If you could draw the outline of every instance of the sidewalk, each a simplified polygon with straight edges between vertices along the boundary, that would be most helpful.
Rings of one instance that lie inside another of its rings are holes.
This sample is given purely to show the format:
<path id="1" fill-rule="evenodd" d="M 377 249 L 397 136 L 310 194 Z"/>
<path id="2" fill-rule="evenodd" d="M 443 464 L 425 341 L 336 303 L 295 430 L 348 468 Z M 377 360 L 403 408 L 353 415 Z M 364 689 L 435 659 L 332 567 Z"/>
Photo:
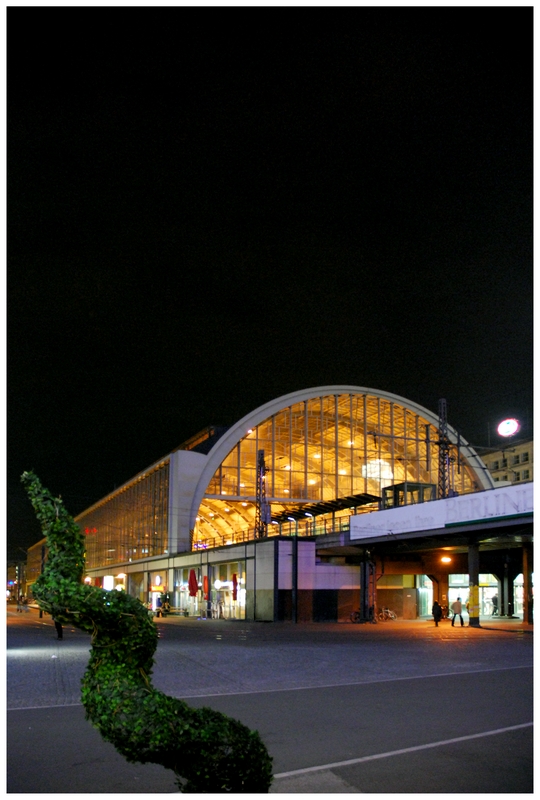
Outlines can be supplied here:
<path id="1" fill-rule="evenodd" d="M 301 628 L 326 629 L 330 626 L 337 627 L 353 625 L 355 627 L 373 631 L 375 628 L 386 630 L 402 630 L 408 627 L 412 630 L 417 630 L 427 626 L 434 626 L 433 616 L 429 615 L 410 620 L 399 619 L 383 622 L 379 622 L 375 625 L 351 623 L 347 621 L 333 622 L 300 622 L 296 627 Z M 158 624 L 168 624 L 191 625 L 195 623 L 216 625 L 223 624 L 244 624 L 285 626 L 294 628 L 296 624 L 289 621 L 282 621 L 275 623 L 271 623 L 249 620 L 233 620 L 223 619 L 219 620 L 202 617 L 185 617 L 181 615 L 169 615 L 153 619 Z M 501 617 L 481 616 L 480 621 L 480 628 L 486 630 L 530 633 L 534 633 L 534 625 L 524 622 L 521 617 Z M 439 623 L 441 627 L 451 626 L 451 618 L 444 619 Z M 464 627 L 470 627 L 467 615 L 464 613 Z"/>
<path id="2" fill-rule="evenodd" d="M 486 630 L 496 630 L 512 632 L 520 631 L 524 632 L 533 633 L 534 629 L 534 625 L 524 622 L 521 617 L 502 617 L 480 616 L 480 628 Z M 429 616 L 410 621 L 413 624 L 420 622 L 433 623 L 433 618 Z M 450 618 L 441 620 L 439 624 L 443 626 L 452 624 Z M 464 613 L 464 623 L 465 627 L 470 627 L 468 617 Z"/>
<path id="3" fill-rule="evenodd" d="M 224 624 L 285 626 L 292 628 L 308 628 L 324 630 L 330 627 L 352 626 L 369 630 L 380 629 L 389 631 L 393 629 L 401 631 L 408 627 L 412 630 L 418 630 L 428 626 L 434 626 L 432 615 L 419 617 L 412 620 L 399 619 L 375 624 L 357 624 L 346 621 L 341 622 L 301 622 L 296 625 L 290 621 L 282 621 L 275 623 L 269 623 L 265 621 L 216 619 L 212 619 L 199 616 L 184 617 L 183 615 L 170 614 L 158 618 L 154 616 L 154 620 L 157 624 L 192 625 L 197 624 L 220 625 Z M 534 625 L 524 622 L 521 617 L 481 616 L 480 621 L 480 629 L 494 631 L 534 633 Z M 30 616 L 34 618 L 39 617 L 39 607 L 33 604 L 28 606 L 30 613 L 17 613 L 15 604 L 7 604 L 7 617 L 13 616 L 22 621 Z M 451 620 L 447 618 L 440 621 L 440 627 L 444 628 L 451 625 Z M 52 623 L 50 615 L 43 613 L 42 621 Z M 468 617 L 464 613 L 464 627 L 470 627 Z"/>

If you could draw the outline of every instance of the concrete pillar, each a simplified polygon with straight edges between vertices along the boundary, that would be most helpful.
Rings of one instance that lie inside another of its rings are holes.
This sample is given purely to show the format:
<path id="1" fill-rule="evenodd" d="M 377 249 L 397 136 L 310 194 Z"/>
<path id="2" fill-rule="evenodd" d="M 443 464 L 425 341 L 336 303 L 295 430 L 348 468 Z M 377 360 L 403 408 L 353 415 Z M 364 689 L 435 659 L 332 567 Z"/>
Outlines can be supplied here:
<path id="1" fill-rule="evenodd" d="M 494 575 L 497 579 L 497 587 L 498 607 L 497 614 L 499 617 L 502 613 L 502 600 L 503 594 L 502 590 L 503 588 L 503 584 L 501 576 L 501 573 L 497 573 L 493 572 Z"/>
<path id="2" fill-rule="evenodd" d="M 438 575 L 439 587 L 439 599 L 438 601 L 441 606 L 449 606 L 449 577 L 447 573 Z"/>
<path id="3" fill-rule="evenodd" d="M 507 560 L 504 565 L 504 570 L 502 582 L 502 590 L 501 605 L 500 616 L 512 616 L 510 609 L 512 592 L 509 583 L 509 566 Z"/>
<path id="4" fill-rule="evenodd" d="M 277 623 L 279 616 L 279 560 L 280 540 L 276 538 L 274 545 L 274 578 L 273 601 L 273 621 Z"/>
<path id="5" fill-rule="evenodd" d="M 517 577 L 523 568 L 523 556 L 518 561 L 515 557 L 515 552 L 511 557 L 508 553 L 505 558 L 504 567 L 503 588 L 504 604 L 501 609 L 501 615 L 507 617 L 515 617 L 514 610 L 514 582 Z"/>
<path id="6" fill-rule="evenodd" d="M 144 600 L 145 605 L 150 599 L 151 597 L 150 591 L 151 583 L 151 574 L 146 568 L 143 574 Z"/>
<path id="7" fill-rule="evenodd" d="M 469 625 L 472 627 L 480 627 L 480 607 L 479 584 L 479 545 L 475 542 L 470 542 L 468 549 L 469 594 Z"/>
<path id="8" fill-rule="evenodd" d="M 360 606 L 359 610 L 360 616 L 360 622 L 367 622 L 371 620 L 370 609 L 374 614 L 374 599 L 373 595 L 374 591 L 373 583 L 374 571 L 374 563 L 366 560 L 361 563 L 360 568 Z"/>
<path id="9" fill-rule="evenodd" d="M 505 558 L 504 566 L 503 585 L 503 592 L 501 610 L 501 616 L 514 617 L 514 581 L 519 573 L 514 560 L 507 554 Z"/>
<path id="10" fill-rule="evenodd" d="M 533 624 L 533 609 L 532 576 L 533 569 L 532 546 L 530 543 L 523 546 L 523 570 L 522 568 L 524 582 L 523 613 L 523 621 L 529 624 Z"/>
<path id="11" fill-rule="evenodd" d="M 293 537 L 292 558 L 292 619 L 293 623 L 298 623 L 298 536 Z"/>
<path id="12" fill-rule="evenodd" d="M 169 567 L 167 573 L 167 591 L 169 595 L 169 601 L 171 605 L 173 605 L 174 585 L 174 568 Z"/>
<path id="13" fill-rule="evenodd" d="M 369 598 L 368 589 L 369 585 L 368 566 L 368 562 L 364 561 L 360 564 L 360 599 L 359 608 L 360 620 L 363 622 L 368 621 L 369 617 Z"/>

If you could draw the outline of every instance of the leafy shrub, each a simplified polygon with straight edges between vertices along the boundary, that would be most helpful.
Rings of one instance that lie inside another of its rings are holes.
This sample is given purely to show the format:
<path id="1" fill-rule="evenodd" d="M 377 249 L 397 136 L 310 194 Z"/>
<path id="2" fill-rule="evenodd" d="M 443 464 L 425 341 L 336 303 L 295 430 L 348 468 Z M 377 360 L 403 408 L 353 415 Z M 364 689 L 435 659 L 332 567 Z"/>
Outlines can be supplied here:
<path id="1" fill-rule="evenodd" d="M 33 586 L 33 594 L 41 608 L 61 622 L 73 625 L 91 634 L 92 647 L 89 664 L 82 680 L 82 699 L 87 718 L 100 732 L 129 762 L 158 763 L 175 772 L 180 791 L 187 793 L 232 792 L 239 793 L 252 792 L 267 793 L 272 780 L 272 760 L 257 731 L 252 731 L 240 722 L 210 708 L 193 709 L 180 699 L 168 696 L 152 687 L 151 676 L 158 636 L 156 627 L 141 601 L 122 592 L 106 591 L 82 584 L 85 541 L 77 525 L 64 508 L 61 498 L 53 498 L 34 473 L 24 472 L 22 479 L 46 538 L 48 555 L 43 572 Z"/>

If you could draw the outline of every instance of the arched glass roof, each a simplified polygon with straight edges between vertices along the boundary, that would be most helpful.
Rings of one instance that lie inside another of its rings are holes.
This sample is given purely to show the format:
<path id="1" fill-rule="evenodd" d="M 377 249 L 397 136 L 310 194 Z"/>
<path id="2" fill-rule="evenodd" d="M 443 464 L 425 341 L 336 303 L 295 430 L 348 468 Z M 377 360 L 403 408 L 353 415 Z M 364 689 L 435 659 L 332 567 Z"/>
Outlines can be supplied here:
<path id="1" fill-rule="evenodd" d="M 289 394 L 258 408 L 229 429 L 210 452 L 196 492 L 192 508 L 194 549 L 254 539 L 257 514 L 257 469 L 259 454 L 263 452 L 265 469 L 264 488 L 270 516 L 266 533 L 309 535 L 337 529 L 346 524 L 351 513 L 365 513 L 377 510 L 384 488 L 405 482 L 437 486 L 439 461 L 438 419 L 432 412 L 399 396 L 361 387 L 326 386 Z M 461 494 L 493 487 L 490 476 L 476 453 L 461 439 L 458 457 L 458 434 L 448 425 L 450 489 Z"/>

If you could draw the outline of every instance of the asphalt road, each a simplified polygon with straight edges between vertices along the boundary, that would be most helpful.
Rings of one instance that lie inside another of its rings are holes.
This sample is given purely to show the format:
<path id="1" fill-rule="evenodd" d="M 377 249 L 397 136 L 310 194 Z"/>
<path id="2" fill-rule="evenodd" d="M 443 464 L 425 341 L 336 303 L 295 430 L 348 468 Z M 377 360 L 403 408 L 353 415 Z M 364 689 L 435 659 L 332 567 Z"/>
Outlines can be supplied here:
<path id="1" fill-rule="evenodd" d="M 274 758 L 274 793 L 532 793 L 532 724 L 533 636 L 519 621 L 486 623 L 486 629 L 435 627 L 427 621 L 370 626 L 354 625 L 275 625 L 170 619 L 157 622 L 161 633 L 153 679 L 155 686 L 196 706 L 208 705 L 239 719 L 260 732 Z M 89 637 L 67 628 L 63 642 L 56 641 L 50 618 L 8 612 L 8 792 L 13 793 L 163 793 L 176 791 L 173 774 L 157 765 L 127 764 L 85 719 L 79 696 L 79 683 L 88 659 Z"/>

